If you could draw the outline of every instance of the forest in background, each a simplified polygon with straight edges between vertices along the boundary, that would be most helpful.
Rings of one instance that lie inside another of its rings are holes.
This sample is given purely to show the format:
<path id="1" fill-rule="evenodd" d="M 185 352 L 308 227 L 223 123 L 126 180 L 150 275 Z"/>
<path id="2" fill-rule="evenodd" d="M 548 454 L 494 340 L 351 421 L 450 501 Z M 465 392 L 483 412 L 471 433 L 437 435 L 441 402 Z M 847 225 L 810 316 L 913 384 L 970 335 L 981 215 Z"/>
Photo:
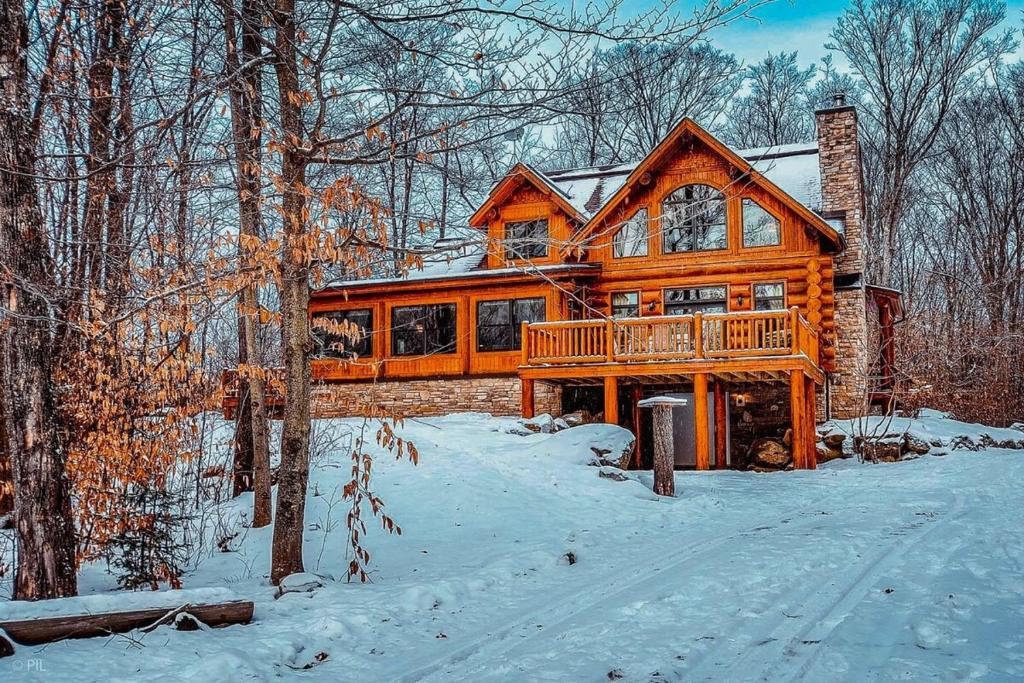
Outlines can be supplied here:
<path id="1" fill-rule="evenodd" d="M 725 0 L 682 10 L 670 3 L 634 16 L 615 3 L 571 11 L 556 3 L 522 0 L 485 5 L 457 0 L 417 0 L 391 4 L 270 0 L 164 3 L 147 0 L 0 0 L 0 335 L 0 468 L 7 468 L 18 547 L 14 595 L 23 599 L 73 594 L 79 561 L 112 561 L 132 586 L 176 580 L 179 573 L 166 511 L 189 492 L 167 488 L 171 470 L 196 455 L 199 412 L 216 405 L 217 375 L 225 367 L 240 367 L 248 391 L 239 420 L 234 491 L 255 490 L 254 527 L 275 520 L 273 581 L 302 569 L 301 544 L 311 436 L 309 357 L 315 345 L 305 310 L 311 288 L 333 279 L 403 274 L 431 256 L 436 238 L 464 234 L 465 219 L 516 160 L 551 168 L 635 161 L 686 115 L 738 148 L 814 140 L 814 111 L 840 93 L 858 109 L 865 177 L 871 282 L 904 292 L 897 361 L 906 406 L 938 405 L 964 419 L 1006 424 L 1024 415 L 1024 68 L 1016 58 L 1020 19 L 992 0 L 853 0 L 823 42 L 840 58 L 811 65 L 785 50 L 748 65 L 711 39 L 716 28 L 757 14 L 761 0 Z M 349 575 L 365 578 L 364 512 L 394 530 L 371 486 L 372 462 L 357 445 L 352 454 Z M 271 510 L 268 430 L 264 400 L 273 367 L 283 367 L 284 414 L 276 510 Z M 383 414 L 369 430 L 399 457 L 417 458 Z"/>

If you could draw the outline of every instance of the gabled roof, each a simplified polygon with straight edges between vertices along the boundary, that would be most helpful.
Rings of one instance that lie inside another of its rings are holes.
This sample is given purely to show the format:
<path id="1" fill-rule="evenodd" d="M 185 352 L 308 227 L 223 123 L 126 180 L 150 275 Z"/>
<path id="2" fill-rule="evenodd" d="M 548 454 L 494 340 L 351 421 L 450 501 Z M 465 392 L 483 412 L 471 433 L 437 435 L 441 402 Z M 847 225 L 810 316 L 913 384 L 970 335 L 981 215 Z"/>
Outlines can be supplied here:
<path id="1" fill-rule="evenodd" d="M 469 225 L 473 227 L 480 227 L 486 223 L 486 215 L 494 207 L 499 205 L 520 186 L 523 181 L 531 184 L 543 193 L 564 212 L 581 224 L 586 223 L 586 218 L 570 200 L 570 196 L 543 174 L 524 163 L 518 162 L 505 177 L 494 186 L 485 201 L 469 219 Z"/>
<path id="2" fill-rule="evenodd" d="M 681 120 L 655 148 L 629 171 L 615 192 L 605 199 L 600 209 L 588 217 L 588 221 L 574 237 L 574 242 L 581 243 L 614 210 L 636 182 L 647 173 L 653 171 L 673 154 L 676 145 L 686 134 L 696 138 L 774 196 L 790 207 L 834 244 L 839 245 L 842 239 L 836 229 L 802 201 L 820 204 L 820 177 L 816 162 L 813 167 L 806 158 L 813 155 L 801 153 L 809 150 L 810 146 L 789 146 L 775 153 L 771 149 L 751 150 L 749 160 L 717 139 L 688 117 Z M 771 179 L 772 175 L 789 186 L 800 198 L 795 197 Z M 817 162 L 816 147 L 813 161 Z"/>

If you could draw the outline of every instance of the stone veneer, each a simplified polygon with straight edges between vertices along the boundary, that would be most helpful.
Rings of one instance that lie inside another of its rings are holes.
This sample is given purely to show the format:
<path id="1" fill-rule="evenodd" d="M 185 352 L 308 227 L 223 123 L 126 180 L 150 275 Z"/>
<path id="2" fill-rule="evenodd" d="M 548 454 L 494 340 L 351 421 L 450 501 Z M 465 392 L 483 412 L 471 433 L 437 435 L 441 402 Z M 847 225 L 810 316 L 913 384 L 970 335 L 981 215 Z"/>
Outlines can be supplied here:
<path id="1" fill-rule="evenodd" d="M 843 236 L 846 246 L 836 259 L 835 267 L 837 275 L 860 274 L 864 272 L 866 263 L 863 224 L 864 202 L 857 116 L 856 109 L 848 105 L 816 111 L 816 118 L 822 198 L 821 211 L 827 216 L 841 216 L 844 224 Z"/>
<path id="2" fill-rule="evenodd" d="M 836 372 L 828 377 L 831 417 L 853 417 L 863 412 L 866 406 L 869 345 L 868 341 L 867 302 L 863 279 L 866 267 L 863 188 L 856 110 L 849 106 L 842 106 L 841 97 L 838 106 L 816 112 L 822 191 L 822 212 L 827 216 L 839 216 L 843 218 L 845 249 L 835 258 L 835 276 L 852 280 L 847 286 L 835 291 Z"/>
<path id="3" fill-rule="evenodd" d="M 518 377 L 454 377 L 425 380 L 407 380 L 358 383 L 329 383 L 313 387 L 313 413 L 314 417 L 339 417 L 365 414 L 372 405 L 387 413 L 403 417 L 421 417 L 441 415 L 456 412 L 486 412 L 496 415 L 521 416 L 521 384 Z M 561 414 L 561 387 L 536 382 L 535 387 L 535 413 Z"/>
<path id="4" fill-rule="evenodd" d="M 835 316 L 837 331 L 836 365 L 838 370 L 828 376 L 831 417 L 842 419 L 855 417 L 863 414 L 867 405 L 867 383 L 869 346 L 865 291 L 862 287 L 835 291 Z"/>

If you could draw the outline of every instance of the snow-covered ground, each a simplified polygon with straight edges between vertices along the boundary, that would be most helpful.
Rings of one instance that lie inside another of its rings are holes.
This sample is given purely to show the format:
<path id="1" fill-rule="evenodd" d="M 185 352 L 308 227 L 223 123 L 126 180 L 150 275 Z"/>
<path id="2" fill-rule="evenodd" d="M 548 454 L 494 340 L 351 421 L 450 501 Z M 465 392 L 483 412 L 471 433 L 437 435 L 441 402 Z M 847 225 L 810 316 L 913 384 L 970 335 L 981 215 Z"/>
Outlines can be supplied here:
<path id="1" fill-rule="evenodd" d="M 314 593 L 290 593 L 276 600 L 268 581 L 270 530 L 240 529 L 228 552 L 212 551 L 185 581 L 186 588 L 221 587 L 257 603 L 252 625 L 185 633 L 170 629 L 18 649 L 16 657 L 0 660 L 0 680 L 93 681 L 230 681 L 286 679 L 337 681 L 644 681 L 1024 679 L 1024 452 L 991 447 L 874 466 L 838 459 L 815 471 L 763 474 L 733 472 L 677 473 L 677 499 L 655 498 L 649 472 L 630 473 L 628 482 L 600 478 L 582 452 L 555 453 L 544 442 L 561 437 L 568 452 L 576 441 L 561 435 L 508 433 L 515 421 L 470 414 L 407 422 L 401 431 L 420 451 L 419 467 L 382 456 L 375 465 L 375 488 L 405 532 L 401 537 L 370 533 L 374 583 L 363 585 L 328 580 Z M 322 456 L 313 469 L 305 557 L 308 570 L 340 577 L 345 567 L 343 513 L 338 484 L 348 473 L 347 457 L 341 447 Z M 83 569 L 82 592 L 105 592 L 112 583 L 99 566 Z M 242 498 L 221 510 L 235 523 L 250 501 Z M 320 425 L 337 434 L 356 424 L 340 420 Z M 933 414 L 931 431 L 944 435 L 946 426 Z"/>

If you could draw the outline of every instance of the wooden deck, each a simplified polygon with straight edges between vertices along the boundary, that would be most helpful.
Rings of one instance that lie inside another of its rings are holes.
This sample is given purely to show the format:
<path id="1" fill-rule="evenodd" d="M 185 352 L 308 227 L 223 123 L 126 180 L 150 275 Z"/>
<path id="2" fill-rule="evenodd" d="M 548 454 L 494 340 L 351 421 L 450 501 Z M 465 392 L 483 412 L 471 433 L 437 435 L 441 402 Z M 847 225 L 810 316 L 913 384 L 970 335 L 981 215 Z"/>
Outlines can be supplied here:
<path id="1" fill-rule="evenodd" d="M 818 334 L 794 307 L 790 310 L 650 317 L 607 320 L 565 321 L 524 324 L 520 376 L 527 379 L 564 381 L 568 383 L 595 384 L 610 376 L 632 377 L 641 382 L 670 382 L 696 374 L 708 374 L 725 381 L 787 381 L 791 371 L 802 371 L 817 382 L 823 382 Z"/>

